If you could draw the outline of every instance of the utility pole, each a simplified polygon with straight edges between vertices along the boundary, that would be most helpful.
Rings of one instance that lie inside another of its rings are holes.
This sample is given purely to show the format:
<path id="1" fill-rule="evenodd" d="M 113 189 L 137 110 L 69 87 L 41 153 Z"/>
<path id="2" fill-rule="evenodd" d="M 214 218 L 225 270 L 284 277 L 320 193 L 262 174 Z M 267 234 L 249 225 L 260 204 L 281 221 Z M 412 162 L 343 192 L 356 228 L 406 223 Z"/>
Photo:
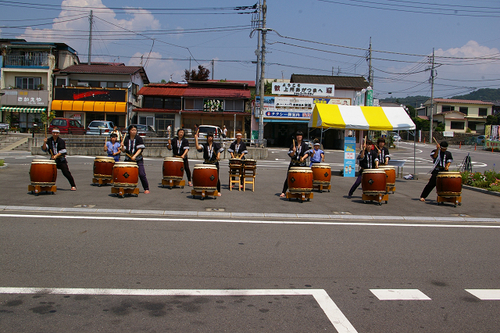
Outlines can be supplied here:
<path id="1" fill-rule="evenodd" d="M 212 70 L 211 74 L 212 74 L 211 78 L 213 81 L 214 77 L 214 59 L 212 59 L 211 64 Z"/>
<path id="2" fill-rule="evenodd" d="M 92 35 L 93 17 L 93 10 L 90 11 L 89 21 L 90 25 L 89 34 L 89 43 L 88 60 L 88 65 L 91 65 L 91 53 L 92 39 Z"/>
<path id="3" fill-rule="evenodd" d="M 265 81 L 265 56 L 266 32 L 267 34 L 266 27 L 266 15 L 267 9 L 266 0 L 263 0 L 262 13 L 262 27 L 261 31 L 262 35 L 261 63 L 260 88 L 260 106 L 259 129 L 259 142 L 261 146 L 263 145 L 264 119 L 264 103 Z"/>
<path id="4" fill-rule="evenodd" d="M 434 47 L 433 50 L 431 62 L 431 80 L 430 78 L 431 84 L 431 104 L 430 123 L 429 138 L 429 142 L 431 142 L 433 137 L 433 118 L 434 98 L 434 85 L 435 73 L 434 69 L 435 65 L 434 52 Z"/>
<path id="5" fill-rule="evenodd" d="M 372 47 L 371 38 L 370 36 L 369 51 L 368 57 L 369 63 L 369 74 L 368 81 L 371 88 L 373 89 L 373 76 L 372 59 Z"/>
<path id="6" fill-rule="evenodd" d="M 255 54 L 257 58 L 256 61 L 256 81 L 255 79 L 256 87 L 256 96 L 260 96 L 260 84 L 259 80 L 260 68 L 260 61 L 261 35 L 257 33 L 257 47 L 255 51 Z M 262 20 L 262 8 L 261 1 L 263 0 L 259 0 L 258 5 L 258 11 L 256 19 L 254 16 L 253 24 L 253 28 L 257 29 L 261 29 L 262 28 L 261 24 Z"/>

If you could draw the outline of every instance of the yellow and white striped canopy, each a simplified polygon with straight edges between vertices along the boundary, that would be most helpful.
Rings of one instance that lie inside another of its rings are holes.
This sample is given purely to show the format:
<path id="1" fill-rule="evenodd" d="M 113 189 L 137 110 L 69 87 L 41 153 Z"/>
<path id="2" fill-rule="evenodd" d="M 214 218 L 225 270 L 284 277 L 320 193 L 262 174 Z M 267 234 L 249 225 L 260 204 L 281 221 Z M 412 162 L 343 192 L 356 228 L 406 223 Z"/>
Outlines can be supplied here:
<path id="1" fill-rule="evenodd" d="M 325 104 L 316 104 L 309 122 L 309 127 L 318 128 L 332 128 L 362 130 L 411 130 L 415 129 L 415 125 L 405 110 L 401 107 L 385 107 L 363 106 L 349 106 Z"/>

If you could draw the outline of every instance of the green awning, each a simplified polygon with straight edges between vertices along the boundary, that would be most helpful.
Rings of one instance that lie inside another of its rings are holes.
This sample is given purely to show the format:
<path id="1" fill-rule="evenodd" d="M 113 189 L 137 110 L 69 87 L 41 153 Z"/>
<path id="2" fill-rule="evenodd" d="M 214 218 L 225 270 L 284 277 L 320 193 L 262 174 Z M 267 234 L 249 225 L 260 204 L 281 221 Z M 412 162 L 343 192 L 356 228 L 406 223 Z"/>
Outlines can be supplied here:
<path id="1" fill-rule="evenodd" d="M 47 108 L 38 108 L 22 107 L 18 107 L 2 106 L 1 108 L 0 106 L 0 111 L 18 112 L 25 113 L 39 113 L 46 112 Z"/>

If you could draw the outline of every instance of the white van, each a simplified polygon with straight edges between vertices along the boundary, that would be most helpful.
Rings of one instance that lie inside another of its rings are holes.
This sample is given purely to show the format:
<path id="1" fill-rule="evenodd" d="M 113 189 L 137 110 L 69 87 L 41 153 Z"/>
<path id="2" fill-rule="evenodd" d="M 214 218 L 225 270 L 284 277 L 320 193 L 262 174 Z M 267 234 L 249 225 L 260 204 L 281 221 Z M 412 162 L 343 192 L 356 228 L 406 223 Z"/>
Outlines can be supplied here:
<path id="1" fill-rule="evenodd" d="M 207 134 L 207 133 L 212 132 L 214 135 L 214 139 L 218 139 L 222 138 L 222 131 L 220 127 L 212 125 L 200 125 L 199 128 L 199 138 L 206 138 Z"/>

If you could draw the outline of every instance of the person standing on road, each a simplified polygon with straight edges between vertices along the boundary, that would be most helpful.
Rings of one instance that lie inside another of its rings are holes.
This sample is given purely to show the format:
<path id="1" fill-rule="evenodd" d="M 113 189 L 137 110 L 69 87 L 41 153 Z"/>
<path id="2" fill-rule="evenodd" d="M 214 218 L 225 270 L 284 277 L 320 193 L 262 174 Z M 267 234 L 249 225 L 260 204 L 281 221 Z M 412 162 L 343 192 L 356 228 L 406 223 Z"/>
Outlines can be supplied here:
<path id="1" fill-rule="evenodd" d="M 188 186 L 192 186 L 191 178 L 191 174 L 188 160 L 189 144 L 188 140 L 184 137 L 185 133 L 184 129 L 180 128 L 177 132 L 177 136 L 172 141 L 169 137 L 167 144 L 167 149 L 172 150 L 173 148 L 173 156 L 176 157 L 182 158 L 184 162 L 184 167 L 188 181 Z"/>
<path id="2" fill-rule="evenodd" d="M 375 148 L 371 140 L 366 140 L 363 148 L 357 158 L 359 160 L 359 164 L 360 168 L 358 176 L 355 182 L 352 186 L 348 193 L 348 198 L 351 198 L 354 192 L 359 186 L 362 180 L 362 174 L 365 169 L 374 169 L 378 168 L 379 163 L 378 152 Z"/>
<path id="3" fill-rule="evenodd" d="M 311 166 L 315 163 L 320 163 L 324 162 L 325 158 L 325 156 L 324 152 L 320 147 L 321 145 L 318 139 L 314 139 L 313 149 L 310 149 L 309 154 L 311 156 L 310 161 L 310 166 Z"/>
<path id="4" fill-rule="evenodd" d="M 71 187 L 71 191 L 76 191 L 76 187 L 74 179 L 69 169 L 68 164 L 66 158 L 67 151 L 65 145 L 65 141 L 59 137 L 60 131 L 57 127 L 52 130 L 52 138 L 44 138 L 44 142 L 41 148 L 44 152 L 49 152 L 52 160 L 55 160 L 57 169 L 60 169 L 69 182 Z"/>
<path id="5" fill-rule="evenodd" d="M 110 136 L 110 141 L 106 141 L 106 142 L 104 146 L 104 151 L 106 151 L 108 156 L 114 158 L 115 162 L 118 162 L 120 159 L 121 150 L 121 146 L 120 142 L 117 141 L 117 135 L 113 132 Z"/>
<path id="6" fill-rule="evenodd" d="M 199 136 L 199 131 L 195 135 L 195 144 L 196 148 L 199 152 L 203 152 L 204 164 L 213 164 L 217 167 L 218 175 L 217 186 L 218 196 L 221 196 L 221 189 L 220 178 L 219 165 L 220 155 L 223 150 L 218 143 L 214 142 L 214 132 L 207 132 L 207 144 L 199 144 L 198 140 Z"/>
<path id="7" fill-rule="evenodd" d="M 141 181 L 145 194 L 150 194 L 149 186 L 145 171 L 142 153 L 143 149 L 145 149 L 145 145 L 142 138 L 137 134 L 137 126 L 131 124 L 128 129 L 128 134 L 125 138 L 121 146 L 121 151 L 126 153 L 125 162 L 136 162 L 138 166 L 139 172 L 139 177 Z"/>
<path id="8" fill-rule="evenodd" d="M 286 193 L 288 189 L 288 170 L 292 167 L 307 167 L 306 160 L 309 155 L 309 147 L 303 140 L 303 134 L 301 131 L 297 131 L 295 135 L 295 139 L 290 147 L 288 154 L 291 159 L 287 172 L 287 177 L 285 180 L 282 191 L 280 195 L 281 199 L 282 198 L 286 197 Z"/>
<path id="9" fill-rule="evenodd" d="M 380 137 L 377 141 L 377 146 L 376 146 L 378 153 L 379 165 L 387 165 L 389 164 L 390 156 L 388 148 L 385 146 L 386 142 L 385 143 L 385 138 Z"/>
<path id="10" fill-rule="evenodd" d="M 436 141 L 436 149 L 433 150 L 430 155 L 433 159 L 434 165 L 433 169 L 431 173 L 431 177 L 426 185 L 423 190 L 420 196 L 420 201 L 424 202 L 427 197 L 436 185 L 436 181 L 438 173 L 444 171 L 448 171 L 453 159 L 451 152 L 447 151 L 448 144 L 446 141 L 442 141 L 439 145 Z"/>

